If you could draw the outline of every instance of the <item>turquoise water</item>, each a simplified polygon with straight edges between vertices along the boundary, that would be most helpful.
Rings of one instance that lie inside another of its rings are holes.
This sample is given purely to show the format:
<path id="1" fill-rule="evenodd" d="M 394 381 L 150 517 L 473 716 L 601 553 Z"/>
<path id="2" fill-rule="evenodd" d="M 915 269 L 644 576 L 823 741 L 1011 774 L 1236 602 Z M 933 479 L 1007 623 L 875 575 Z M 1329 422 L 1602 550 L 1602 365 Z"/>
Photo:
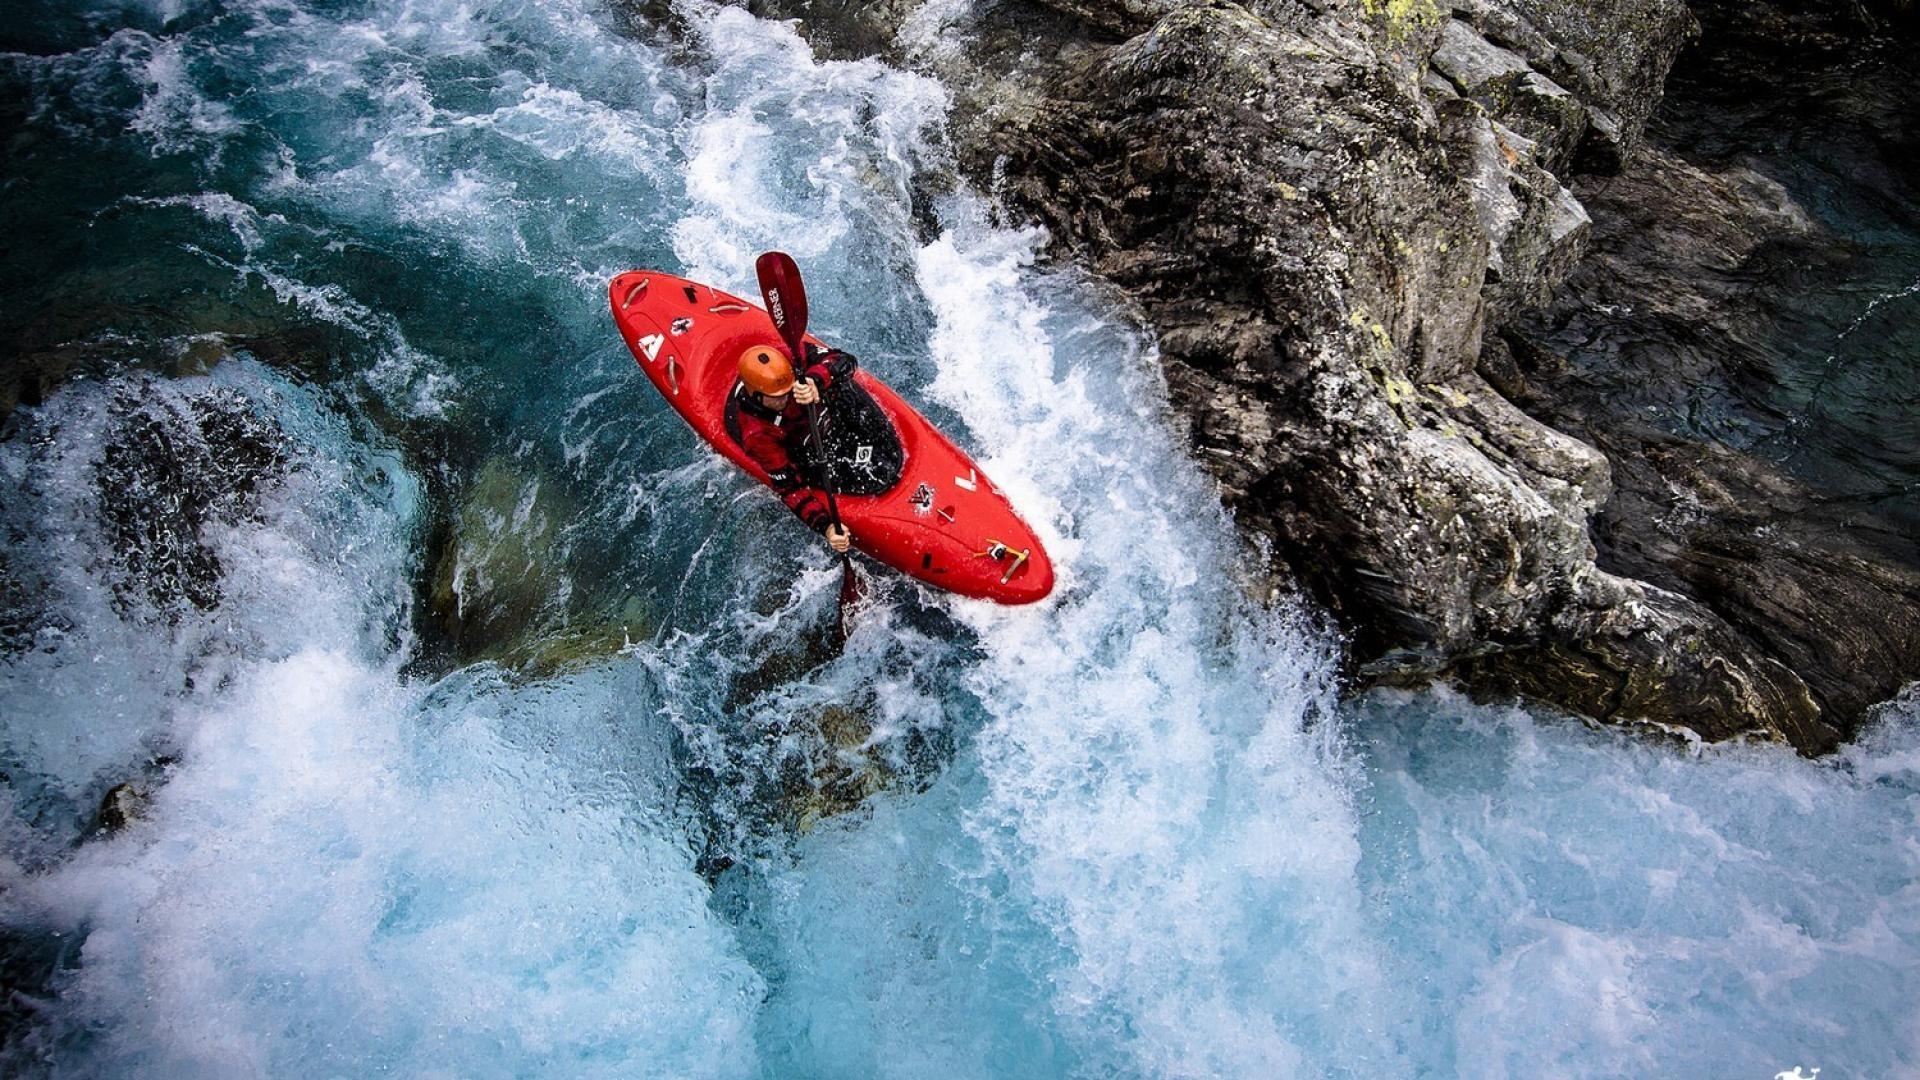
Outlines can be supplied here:
<path id="1" fill-rule="evenodd" d="M 1331 643 L 1307 614 L 1242 598 L 1232 529 L 1174 435 L 1148 345 L 1096 287 L 1035 262 L 1041 237 L 999 226 L 944 174 L 942 88 L 876 64 L 818 64 L 789 29 L 707 4 L 676 4 L 674 29 L 595 3 L 411 1 L 12 7 L 6 38 L 4 331 L 12 365 L 66 363 L 78 378 L 14 414 L 0 449 L 11 644 L 0 656 L 0 754 L 7 778 L 0 900 L 9 1072 L 57 1076 L 1762 1076 L 1818 1066 L 1823 1077 L 1904 1075 L 1920 1066 L 1920 708 L 1897 704 L 1861 743 L 1820 764 L 1765 747 L 1690 753 L 1437 693 L 1339 701 Z M 658 266 L 750 293 L 752 255 L 778 245 L 807 269 L 815 324 L 946 424 L 1039 527 L 1061 570 L 1057 599 L 1036 609 L 991 610 L 886 581 L 841 655 L 819 648 L 838 582 L 821 545 L 701 448 L 637 375 L 604 310 L 604 280 L 629 266 Z M 163 484 L 116 492 L 105 466 L 133 416 L 177 433 L 207 400 L 231 401 L 284 432 L 284 463 L 246 507 L 199 530 L 219 569 L 217 605 L 166 605 L 116 546 L 107 507 L 175 498 Z M 494 560 L 464 583 L 532 598 L 524 635 L 538 644 L 588 632 L 600 645 L 544 669 L 475 659 L 426 613 L 442 542 L 495 489 Z M 101 794 L 128 778 L 153 790 L 144 820 L 108 837 L 89 831 Z M 855 811 L 820 817 L 814 783 L 835 769 L 874 781 Z M 830 706 L 856 718 L 852 738 L 822 733 Z"/>

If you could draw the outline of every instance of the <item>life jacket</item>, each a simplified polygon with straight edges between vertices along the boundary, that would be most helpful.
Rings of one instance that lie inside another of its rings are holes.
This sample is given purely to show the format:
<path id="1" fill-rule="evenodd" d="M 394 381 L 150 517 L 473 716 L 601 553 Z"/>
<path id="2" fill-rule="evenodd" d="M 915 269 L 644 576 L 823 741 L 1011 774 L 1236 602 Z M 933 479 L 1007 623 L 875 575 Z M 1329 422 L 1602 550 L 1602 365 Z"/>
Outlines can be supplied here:
<path id="1" fill-rule="evenodd" d="M 904 474 L 906 455 L 898 432 L 879 404 L 854 377 L 858 362 L 848 353 L 811 347 L 809 357 L 813 362 L 802 375 L 820 382 L 822 399 L 818 407 L 821 428 L 819 441 L 831 461 L 831 479 L 836 495 L 873 496 L 892 490 Z M 726 431 L 770 477 L 771 485 L 790 508 L 813 528 L 824 529 L 829 520 L 823 486 L 825 469 L 818 457 L 808 408 L 791 402 L 785 410 L 772 410 L 736 381 L 723 414 Z"/>
<path id="2" fill-rule="evenodd" d="M 752 460 L 768 473 L 771 488 L 802 521 L 817 532 L 823 532 L 832 521 L 821 486 L 820 463 L 815 459 L 809 410 L 793 401 L 777 411 L 762 404 L 758 396 L 736 381 L 725 411 L 726 429 Z M 811 363 L 800 377 L 814 380 L 822 392 L 822 423 L 826 425 L 827 393 L 837 377 L 849 376 L 856 363 L 850 353 L 810 350 Z"/>

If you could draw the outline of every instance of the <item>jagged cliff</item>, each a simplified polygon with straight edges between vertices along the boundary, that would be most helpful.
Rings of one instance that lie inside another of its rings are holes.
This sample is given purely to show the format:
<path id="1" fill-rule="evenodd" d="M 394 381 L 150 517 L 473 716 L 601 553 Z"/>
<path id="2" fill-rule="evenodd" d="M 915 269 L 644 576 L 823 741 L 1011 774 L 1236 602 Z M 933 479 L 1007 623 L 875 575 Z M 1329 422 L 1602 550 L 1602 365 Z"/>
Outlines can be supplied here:
<path id="1" fill-rule="evenodd" d="M 1710 739 L 1753 733 L 1818 753 L 1920 668 L 1919 577 L 1895 552 L 1864 548 L 1799 514 L 1794 530 L 1764 527 L 1818 497 L 1764 462 L 1709 440 L 1646 436 L 1636 416 L 1585 408 L 1579 424 L 1555 423 L 1555 347 L 1536 323 L 1596 240 L 1596 218 L 1581 185 L 1618 176 L 1627 199 L 1652 199 L 1675 228 L 1805 228 L 1777 185 L 1703 173 L 1644 141 L 1671 67 L 1700 24 L 1681 0 L 1458 0 L 1448 8 L 1415 0 L 1159 0 L 1014 2 L 972 9 L 931 33 L 934 6 L 755 0 L 759 14 L 801 18 L 818 47 L 842 54 L 874 52 L 937 72 L 955 91 L 957 159 L 1011 211 L 1047 224 L 1057 250 L 1136 296 L 1158 339 L 1174 404 L 1243 529 L 1270 540 L 1284 574 L 1324 603 L 1350 634 L 1360 680 L 1453 676 L 1480 690 L 1524 693 L 1603 718 L 1685 726 Z M 1683 258 L 1660 286 L 1672 302 L 1710 309 L 1725 297 L 1697 296 Z M 1642 223 L 1609 200 L 1598 223 L 1613 254 Z M 1672 525 L 1674 501 L 1696 509 L 1693 526 Z M 1593 291 L 1569 302 L 1606 305 Z"/>

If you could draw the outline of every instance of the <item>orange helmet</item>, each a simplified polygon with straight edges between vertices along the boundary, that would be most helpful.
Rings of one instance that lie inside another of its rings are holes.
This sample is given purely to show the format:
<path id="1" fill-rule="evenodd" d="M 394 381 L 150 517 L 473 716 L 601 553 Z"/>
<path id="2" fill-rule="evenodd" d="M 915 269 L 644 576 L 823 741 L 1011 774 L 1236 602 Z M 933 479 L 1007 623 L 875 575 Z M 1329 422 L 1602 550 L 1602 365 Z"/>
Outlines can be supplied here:
<path id="1" fill-rule="evenodd" d="M 738 366 L 740 379 L 751 391 L 776 397 L 789 391 L 795 383 L 795 376 L 790 362 L 782 351 L 772 346 L 759 345 L 747 349 L 740 358 Z"/>

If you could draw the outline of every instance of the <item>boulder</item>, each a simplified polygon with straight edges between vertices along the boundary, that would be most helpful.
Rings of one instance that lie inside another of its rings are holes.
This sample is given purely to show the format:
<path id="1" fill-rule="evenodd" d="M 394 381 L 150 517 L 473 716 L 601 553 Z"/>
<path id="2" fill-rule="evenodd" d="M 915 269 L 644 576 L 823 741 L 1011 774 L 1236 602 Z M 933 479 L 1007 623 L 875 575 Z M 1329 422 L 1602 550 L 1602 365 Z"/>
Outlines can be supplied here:
<path id="1" fill-rule="evenodd" d="M 143 817 L 151 800 L 147 793 L 131 783 L 123 782 L 108 790 L 102 799 L 97 816 L 98 828 L 107 833 L 116 833 Z"/>

